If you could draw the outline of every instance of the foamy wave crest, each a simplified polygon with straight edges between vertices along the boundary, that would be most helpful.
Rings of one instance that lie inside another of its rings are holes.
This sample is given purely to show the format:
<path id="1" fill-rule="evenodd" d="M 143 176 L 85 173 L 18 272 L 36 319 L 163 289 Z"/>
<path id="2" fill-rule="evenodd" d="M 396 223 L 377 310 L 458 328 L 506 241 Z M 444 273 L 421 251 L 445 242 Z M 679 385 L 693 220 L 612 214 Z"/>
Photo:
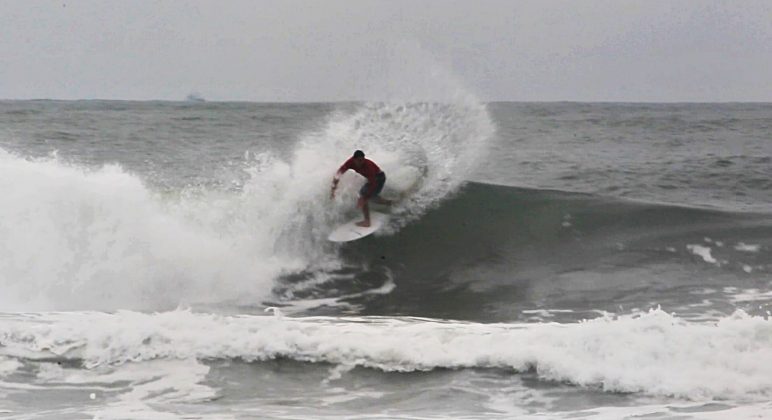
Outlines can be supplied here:
<path id="1" fill-rule="evenodd" d="M 567 382 L 614 392 L 636 392 L 698 399 L 712 398 L 758 399 L 772 396 L 772 321 L 738 312 L 715 323 L 694 323 L 685 321 L 659 310 L 633 316 L 607 317 L 574 324 L 484 324 L 409 318 L 290 318 L 279 316 L 220 316 L 181 310 L 158 314 L 122 312 L 114 314 L 91 313 L 39 314 L 3 320 L 0 324 L 0 356 L 22 360 L 56 357 L 82 360 L 87 367 L 162 359 L 192 359 L 239 358 L 250 361 L 280 358 L 374 368 L 386 371 L 408 372 L 445 368 L 500 368 L 524 371 L 534 370 L 542 379 Z"/>
<path id="2" fill-rule="evenodd" d="M 217 207 L 165 199 L 148 189 L 139 177 L 125 171 L 119 165 L 109 165 L 93 170 L 63 163 L 56 159 L 28 160 L 0 151 L 0 258 L 0 286 L 3 290 L 0 305 L 2 310 L 149 308 L 172 308 L 180 303 L 224 299 L 260 291 L 259 283 L 292 263 L 284 261 L 276 262 L 260 254 L 250 233 L 232 234 L 201 223 L 188 213 L 193 212 L 204 218 L 202 209 L 209 211 Z"/>

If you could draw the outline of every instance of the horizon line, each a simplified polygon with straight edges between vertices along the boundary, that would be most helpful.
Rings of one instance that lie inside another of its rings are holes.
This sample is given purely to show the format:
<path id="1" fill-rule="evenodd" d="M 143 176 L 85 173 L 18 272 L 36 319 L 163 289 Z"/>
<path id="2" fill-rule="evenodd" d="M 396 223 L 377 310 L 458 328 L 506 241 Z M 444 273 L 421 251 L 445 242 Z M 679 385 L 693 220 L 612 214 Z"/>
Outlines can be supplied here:
<path id="1" fill-rule="evenodd" d="M 105 98 L 82 98 L 72 99 L 50 98 L 0 98 L 0 102 L 87 102 L 156 102 L 183 103 L 193 105 L 198 105 L 222 103 L 284 104 L 342 104 L 365 103 L 427 103 L 434 102 L 443 103 L 448 101 L 423 99 L 417 100 L 379 100 L 357 99 L 323 100 L 245 100 L 241 99 L 225 100 L 220 99 L 212 100 L 162 99 L 127 99 Z M 544 100 L 495 99 L 497 100 L 478 100 L 483 104 L 509 103 L 558 104 L 562 103 L 567 104 L 571 103 L 580 104 L 771 104 L 772 100 L 717 100 L 713 101 L 697 100 L 578 100 L 572 99 Z"/>

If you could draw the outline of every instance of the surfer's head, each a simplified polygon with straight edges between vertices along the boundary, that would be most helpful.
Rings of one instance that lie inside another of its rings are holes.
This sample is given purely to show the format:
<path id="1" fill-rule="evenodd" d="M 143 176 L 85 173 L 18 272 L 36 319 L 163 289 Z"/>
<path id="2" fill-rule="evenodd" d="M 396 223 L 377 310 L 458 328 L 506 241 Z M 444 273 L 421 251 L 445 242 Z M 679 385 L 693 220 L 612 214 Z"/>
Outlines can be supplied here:
<path id="1" fill-rule="evenodd" d="M 355 163 L 357 167 L 362 167 L 360 166 L 364 163 L 365 157 L 365 156 L 364 152 L 360 150 L 356 150 L 353 155 L 354 163 Z"/>

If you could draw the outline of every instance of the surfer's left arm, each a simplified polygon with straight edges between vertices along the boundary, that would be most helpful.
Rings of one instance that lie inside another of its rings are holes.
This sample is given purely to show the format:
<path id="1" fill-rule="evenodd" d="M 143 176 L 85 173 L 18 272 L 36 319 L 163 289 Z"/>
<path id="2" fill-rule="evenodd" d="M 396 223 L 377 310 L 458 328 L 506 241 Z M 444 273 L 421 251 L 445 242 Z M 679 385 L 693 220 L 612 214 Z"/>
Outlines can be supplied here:
<path id="1" fill-rule="evenodd" d="M 339 182 L 340 176 L 340 172 L 336 172 L 336 173 L 333 178 L 332 182 L 331 191 L 331 198 L 335 198 L 335 193 Z"/>
<path id="2" fill-rule="evenodd" d="M 349 159 L 337 170 L 334 176 L 332 181 L 331 194 L 331 198 L 334 198 L 335 194 L 340 178 L 350 167 L 351 159 Z"/>

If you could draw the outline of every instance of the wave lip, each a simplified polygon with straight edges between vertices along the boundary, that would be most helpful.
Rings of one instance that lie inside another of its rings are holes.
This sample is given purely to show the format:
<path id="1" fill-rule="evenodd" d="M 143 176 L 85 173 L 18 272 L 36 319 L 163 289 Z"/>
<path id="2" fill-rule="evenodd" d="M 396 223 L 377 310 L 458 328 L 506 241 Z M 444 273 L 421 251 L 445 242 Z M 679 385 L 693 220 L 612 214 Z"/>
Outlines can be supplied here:
<path id="1" fill-rule="evenodd" d="M 359 366 L 393 372 L 426 371 L 436 369 L 488 368 L 510 369 L 516 372 L 534 371 L 542 380 L 561 381 L 611 392 L 629 392 L 697 399 L 712 398 L 752 400 L 772 396 L 772 367 L 767 362 L 772 355 L 772 321 L 738 312 L 715 323 L 690 323 L 658 309 L 632 316 L 609 316 L 573 324 L 485 324 L 414 318 L 365 317 L 353 318 L 258 316 L 225 316 L 196 313 L 185 310 L 151 314 L 124 311 L 113 314 L 99 313 L 53 313 L 19 316 L 0 323 L 0 357 L 24 360 L 61 358 L 81 361 L 87 368 L 161 359 L 238 359 L 257 361 L 284 358 L 307 362 Z"/>

